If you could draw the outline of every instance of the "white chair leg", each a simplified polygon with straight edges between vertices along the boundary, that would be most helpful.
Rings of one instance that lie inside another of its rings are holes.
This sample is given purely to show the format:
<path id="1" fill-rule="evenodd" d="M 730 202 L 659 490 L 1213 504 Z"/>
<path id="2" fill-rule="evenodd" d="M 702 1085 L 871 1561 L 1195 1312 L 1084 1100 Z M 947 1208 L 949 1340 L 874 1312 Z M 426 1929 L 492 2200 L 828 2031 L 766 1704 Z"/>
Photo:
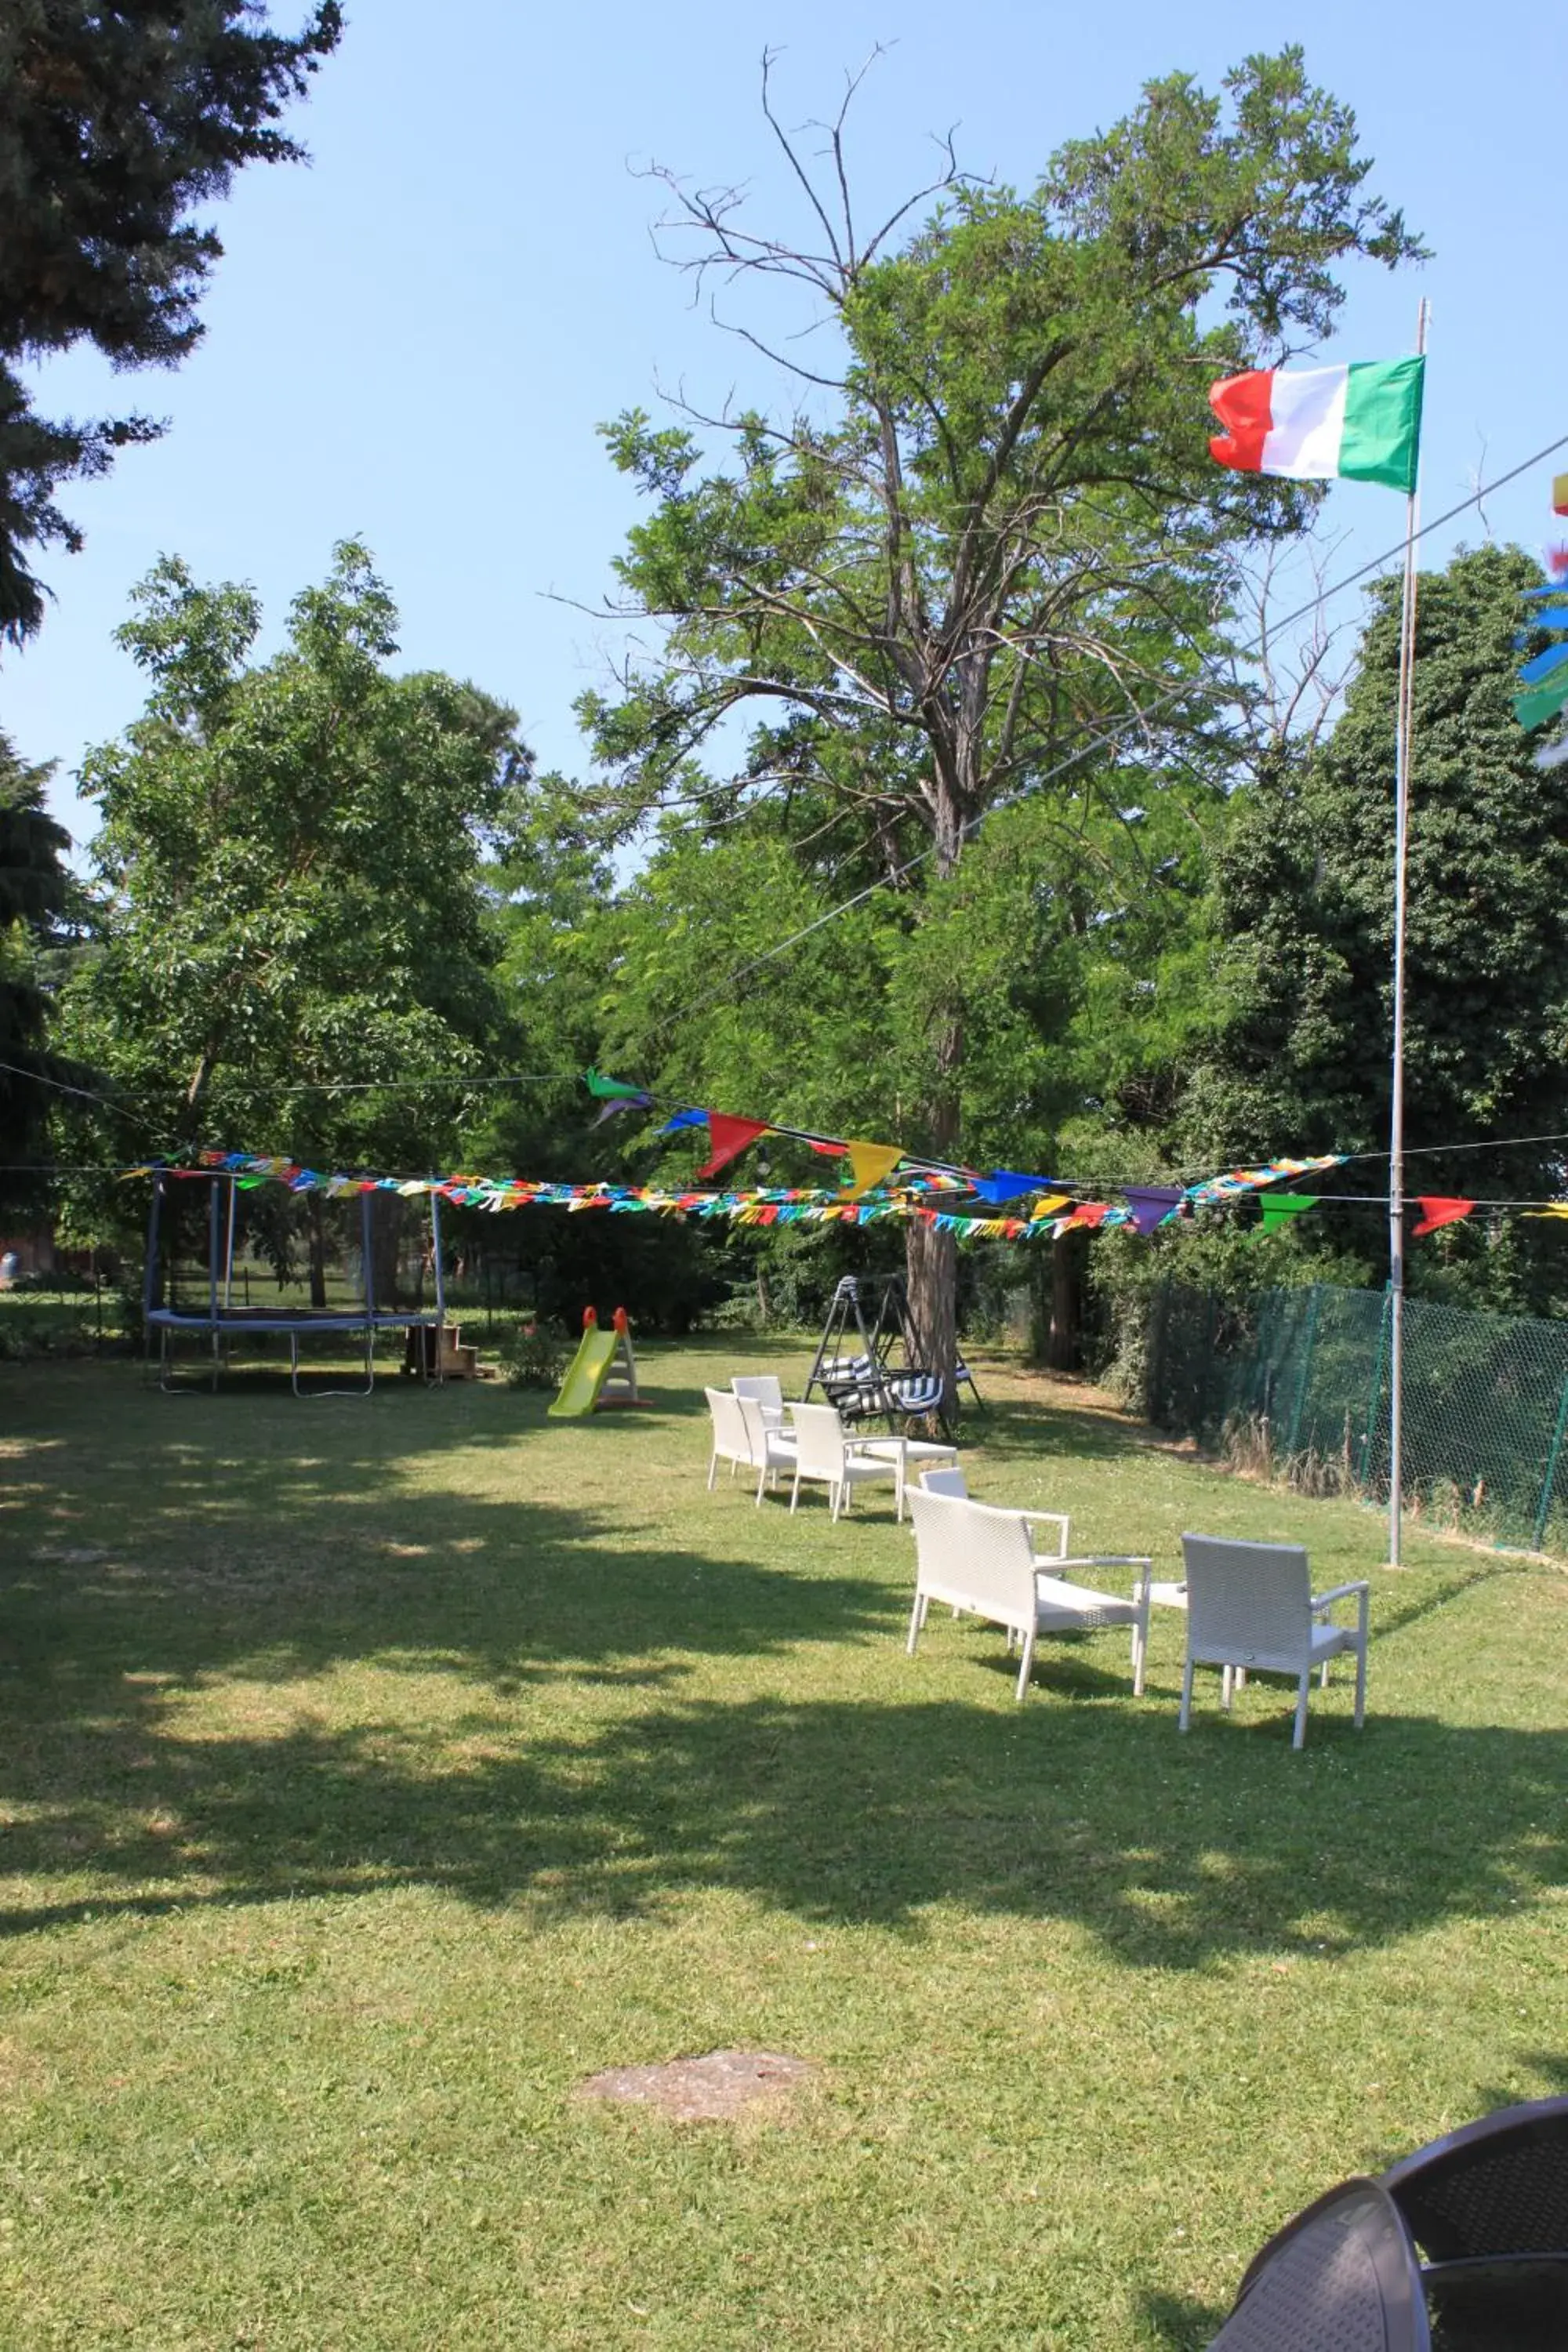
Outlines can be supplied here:
<path id="1" fill-rule="evenodd" d="M 755 1498 L 755 1507 L 760 1508 L 768 1478 L 768 1472 L 765 1462 L 760 1470 Z"/>
<path id="2" fill-rule="evenodd" d="M 915 1653 L 918 1637 L 922 1625 L 924 1613 L 921 1594 L 917 1591 L 912 1609 L 907 1643 L 907 1654 L 912 1656 Z"/>
<path id="3" fill-rule="evenodd" d="M 1134 1696 L 1142 1696 L 1144 1687 L 1149 1624 L 1149 1596 L 1146 1585 L 1142 1599 L 1141 1613 L 1132 1629 L 1132 1667 Z"/>
<path id="4" fill-rule="evenodd" d="M 797 1467 L 793 1482 L 790 1507 L 791 1515 L 795 1513 L 797 1505 L 800 1487 L 800 1473 Z"/>
<path id="5" fill-rule="evenodd" d="M 1018 1704 L 1022 1704 L 1026 1698 L 1032 1668 L 1035 1642 L 1035 1633 L 1032 1627 L 1024 1639 L 1021 1662 L 1016 1694 Z"/>
<path id="6" fill-rule="evenodd" d="M 1308 1705 L 1311 1678 L 1310 1666 L 1300 1675 L 1292 1744 L 1293 1748 L 1299 1750 L 1304 1747 Z"/>
<path id="7" fill-rule="evenodd" d="M 1238 1671 L 1227 1664 L 1222 1670 L 1222 1707 L 1227 1713 L 1231 1710 L 1234 1692 L 1239 1679 Z"/>
<path id="8" fill-rule="evenodd" d="M 1190 1727 L 1190 1722 L 1194 1668 L 1194 1661 L 1189 1654 L 1185 1663 L 1179 1717 L 1179 1730 L 1185 1732 Z"/>
<path id="9" fill-rule="evenodd" d="M 1320 1689 L 1323 1691 L 1327 1690 L 1329 1684 L 1330 1664 L 1329 1660 L 1325 1659 L 1321 1671 L 1320 1681 Z"/>
<path id="10" fill-rule="evenodd" d="M 1364 1725 L 1367 1654 L 1364 1643 L 1357 1651 L 1356 1676 L 1353 1722 L 1358 1730 Z"/>
<path id="11" fill-rule="evenodd" d="M 712 1492 L 715 1485 L 718 1456 L 716 1445 L 710 1455 L 708 1472 L 707 1486 L 708 1492 Z"/>
<path id="12" fill-rule="evenodd" d="M 830 1485 L 830 1498 L 831 1518 L 836 1523 L 839 1517 L 844 1490 L 841 1483 Z"/>

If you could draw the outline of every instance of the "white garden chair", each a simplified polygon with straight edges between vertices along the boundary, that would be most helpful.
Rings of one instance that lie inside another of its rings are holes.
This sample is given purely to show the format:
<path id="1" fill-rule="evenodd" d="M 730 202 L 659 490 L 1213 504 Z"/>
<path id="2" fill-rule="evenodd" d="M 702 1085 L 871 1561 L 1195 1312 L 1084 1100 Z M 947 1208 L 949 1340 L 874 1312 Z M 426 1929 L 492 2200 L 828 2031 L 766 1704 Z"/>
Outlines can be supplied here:
<path id="1" fill-rule="evenodd" d="M 784 1417 L 784 1403 L 781 1381 L 774 1375 L 736 1375 L 731 1377 L 731 1387 L 737 1398 L 752 1398 L 763 1407 L 764 1421 L 771 1429 L 783 1430 Z"/>
<path id="2" fill-rule="evenodd" d="M 1329 1664 L 1338 1654 L 1353 1653 L 1357 1662 L 1354 1714 L 1356 1728 L 1364 1723 L 1370 1584 L 1365 1580 L 1343 1583 L 1318 1595 L 1311 1591 L 1307 1552 L 1302 1547 L 1183 1534 L 1187 1587 L 1187 1649 L 1179 1723 L 1184 1732 L 1189 1727 L 1194 1669 L 1200 1663 L 1222 1668 L 1222 1703 L 1228 1710 L 1237 1673 L 1258 1670 L 1289 1675 L 1299 1682 L 1292 1748 L 1304 1746 L 1310 1675 L 1316 1666 L 1326 1687 Z M 1334 1603 L 1353 1598 L 1359 1602 L 1356 1625 L 1334 1624 L 1326 1614 Z"/>
<path id="3" fill-rule="evenodd" d="M 1068 1515 L 1026 1511 L 1019 1513 L 1030 1528 L 1031 1550 L 1040 1564 L 1063 1561 L 1068 1555 L 1069 1522 Z M 922 1473 L 921 1484 L 925 1490 L 969 1500 L 965 1474 L 960 1467 L 937 1467 Z M 1039 1543 L 1032 1532 L 1037 1525 L 1054 1529 L 1053 1542 L 1048 1546 Z"/>
<path id="4" fill-rule="evenodd" d="M 752 1465 L 751 1444 L 742 1414 L 740 1402 L 731 1391 L 704 1388 L 712 1423 L 711 1446 L 707 1482 L 709 1492 L 713 1490 L 719 1461 L 728 1460 L 731 1480 L 739 1465 Z"/>
<path id="5" fill-rule="evenodd" d="M 1033 1551 L 1026 1515 L 988 1507 L 923 1486 L 909 1493 L 917 1544 L 917 1586 L 906 1647 L 912 1656 L 931 1600 L 942 1601 L 995 1623 L 1023 1645 L 1016 1696 L 1021 1704 L 1026 1695 L 1037 1634 L 1130 1625 L 1134 1696 L 1142 1692 L 1147 1644 L 1151 1561 L 1129 1561 L 1140 1570 L 1131 1601 L 1102 1592 L 1054 1571 L 1092 1563 L 1052 1559 L 1043 1567 Z"/>
<path id="6" fill-rule="evenodd" d="M 766 1407 L 754 1397 L 743 1395 L 734 1399 L 743 1424 L 751 1465 L 759 1473 L 755 1502 L 759 1509 L 765 1487 L 776 1485 L 779 1472 L 793 1472 L 796 1465 L 796 1444 L 795 1439 L 770 1426 L 765 1417 Z"/>
<path id="7" fill-rule="evenodd" d="M 893 1482 L 899 1517 L 902 1516 L 904 1459 L 901 1452 L 877 1454 L 868 1449 L 874 1441 L 857 1441 L 847 1436 L 835 1406 L 795 1403 L 790 1408 L 795 1437 L 794 1479 L 790 1508 L 795 1510 L 803 1479 L 828 1486 L 833 1520 L 849 1508 L 855 1486 L 878 1480 Z"/>

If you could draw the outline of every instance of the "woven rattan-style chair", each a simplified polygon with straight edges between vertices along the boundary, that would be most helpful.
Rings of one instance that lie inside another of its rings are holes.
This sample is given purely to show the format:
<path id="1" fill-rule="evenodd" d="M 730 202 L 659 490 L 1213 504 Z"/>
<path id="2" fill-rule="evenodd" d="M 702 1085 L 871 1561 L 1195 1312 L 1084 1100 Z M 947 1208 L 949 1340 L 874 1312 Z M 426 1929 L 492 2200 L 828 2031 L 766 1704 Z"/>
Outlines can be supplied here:
<path id="1" fill-rule="evenodd" d="M 1338 1654 L 1352 1653 L 1357 1662 L 1354 1720 L 1358 1729 L 1364 1721 L 1369 1585 L 1362 1580 L 1312 1594 L 1306 1551 L 1301 1547 L 1183 1534 L 1187 1591 L 1187 1648 L 1180 1716 L 1180 1729 L 1189 1728 L 1194 1667 L 1203 1663 L 1224 1670 L 1223 1704 L 1229 1706 L 1235 1670 L 1279 1672 L 1296 1678 L 1299 1687 L 1292 1744 L 1298 1750 L 1304 1745 L 1309 1689 L 1313 1668 L 1320 1668 L 1326 1685 L 1328 1664 Z M 1334 1602 L 1352 1598 L 1358 1601 L 1358 1620 L 1353 1627 L 1324 1622 L 1326 1613 Z"/>
<path id="2" fill-rule="evenodd" d="M 704 1388 L 711 1421 L 711 1446 L 707 1482 L 709 1491 L 713 1489 L 720 1460 L 729 1461 L 731 1480 L 739 1465 L 752 1465 L 751 1445 L 741 1412 L 740 1402 L 731 1391 Z"/>
<path id="3" fill-rule="evenodd" d="M 1345 2181 L 1300 2214 L 1262 2248 L 1246 2273 L 1231 2315 L 1211 2344 L 1208 2352 L 1430 2352 L 1432 2342 L 1414 2248 L 1394 2201 L 1380 2183 L 1361 2179 Z"/>
<path id="4" fill-rule="evenodd" d="M 866 1442 L 847 1437 L 835 1406 L 795 1403 L 791 1409 L 795 1451 L 790 1510 L 796 1509 L 802 1480 L 824 1484 L 828 1487 L 833 1519 L 849 1508 L 856 1486 L 875 1481 L 892 1482 L 897 1509 L 901 1517 L 903 1493 L 903 1459 L 900 1453 L 873 1454 Z"/>
<path id="5" fill-rule="evenodd" d="M 764 1404 L 753 1396 L 739 1395 L 735 1399 L 747 1439 L 751 1465 L 759 1473 L 755 1501 L 760 1508 L 765 1487 L 777 1483 L 778 1474 L 793 1472 L 796 1466 L 797 1455 L 795 1441 L 769 1423 Z"/>
<path id="6" fill-rule="evenodd" d="M 1051 1560 L 1048 1574 L 1032 1550 L 1027 1521 L 1022 1514 L 996 1509 L 923 1486 L 908 1490 L 917 1547 L 917 1584 L 906 1648 L 912 1656 L 931 1599 L 994 1622 L 1023 1646 L 1016 1696 L 1021 1704 L 1026 1695 L 1038 1633 L 1084 1632 L 1119 1624 L 1131 1627 L 1133 1694 L 1142 1695 L 1147 1643 L 1149 1560 L 1128 1562 L 1141 1570 L 1131 1600 L 1106 1594 L 1054 1571 L 1096 1563 Z"/>
<path id="7" fill-rule="evenodd" d="M 1568 2097 L 1512 2105 L 1430 2144 L 1393 2166 L 1381 2179 L 1424 2256 L 1423 2283 L 1438 2345 L 1524 2352 L 1568 2345 Z"/>
<path id="8" fill-rule="evenodd" d="M 731 1391 L 739 1398 L 752 1398 L 763 1407 L 764 1422 L 771 1429 L 783 1431 L 784 1418 L 784 1403 L 781 1381 L 774 1375 L 733 1375 L 731 1381 Z"/>

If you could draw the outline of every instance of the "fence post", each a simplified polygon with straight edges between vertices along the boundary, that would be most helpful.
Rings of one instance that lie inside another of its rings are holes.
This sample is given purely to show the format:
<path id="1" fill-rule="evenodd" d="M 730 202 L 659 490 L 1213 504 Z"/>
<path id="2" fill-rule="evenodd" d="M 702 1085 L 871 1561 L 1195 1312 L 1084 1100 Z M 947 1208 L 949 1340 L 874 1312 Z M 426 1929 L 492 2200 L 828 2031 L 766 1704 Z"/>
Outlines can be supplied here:
<path id="1" fill-rule="evenodd" d="M 1539 1552 L 1542 1548 L 1557 1465 L 1568 1421 L 1568 1376 L 1564 1376 L 1556 1420 L 1534 1529 L 1531 1548 Z"/>
<path id="2" fill-rule="evenodd" d="M 1302 1360 L 1285 1451 L 1286 1459 L 1293 1457 L 1297 1451 L 1315 1341 L 1322 1286 L 1315 1284 L 1311 1287 L 1307 1320 L 1307 1327 L 1302 1345 Z"/>
<path id="3" fill-rule="evenodd" d="M 1368 1405 L 1358 1481 L 1363 1488 L 1367 1486 L 1372 1447 L 1383 1383 L 1388 1339 L 1391 1308 L 1390 1294 L 1384 1291 L 1379 1329 L 1379 1339 L 1371 1393 Z"/>

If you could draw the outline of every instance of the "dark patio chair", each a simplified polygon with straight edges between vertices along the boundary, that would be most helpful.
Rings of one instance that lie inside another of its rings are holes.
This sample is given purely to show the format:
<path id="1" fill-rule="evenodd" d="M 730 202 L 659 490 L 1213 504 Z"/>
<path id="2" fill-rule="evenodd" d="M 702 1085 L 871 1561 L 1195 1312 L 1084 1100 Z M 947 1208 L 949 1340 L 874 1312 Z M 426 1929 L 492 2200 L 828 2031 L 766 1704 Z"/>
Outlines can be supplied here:
<path id="1" fill-rule="evenodd" d="M 1559 2098 L 1505 2108 L 1429 2145 L 1395 2164 L 1381 2179 L 1425 2258 L 1422 2276 L 1436 2346 L 1451 2352 L 1527 2352 L 1568 2345 L 1568 2099 Z"/>
<path id="2" fill-rule="evenodd" d="M 1432 2346 L 1415 2252 L 1399 2211 L 1384 2189 L 1371 2179 L 1354 2179 L 1339 2185 L 1296 2217 L 1261 2249 L 1244 2276 L 1234 2308 L 1208 2352 L 1429 2352 Z"/>

